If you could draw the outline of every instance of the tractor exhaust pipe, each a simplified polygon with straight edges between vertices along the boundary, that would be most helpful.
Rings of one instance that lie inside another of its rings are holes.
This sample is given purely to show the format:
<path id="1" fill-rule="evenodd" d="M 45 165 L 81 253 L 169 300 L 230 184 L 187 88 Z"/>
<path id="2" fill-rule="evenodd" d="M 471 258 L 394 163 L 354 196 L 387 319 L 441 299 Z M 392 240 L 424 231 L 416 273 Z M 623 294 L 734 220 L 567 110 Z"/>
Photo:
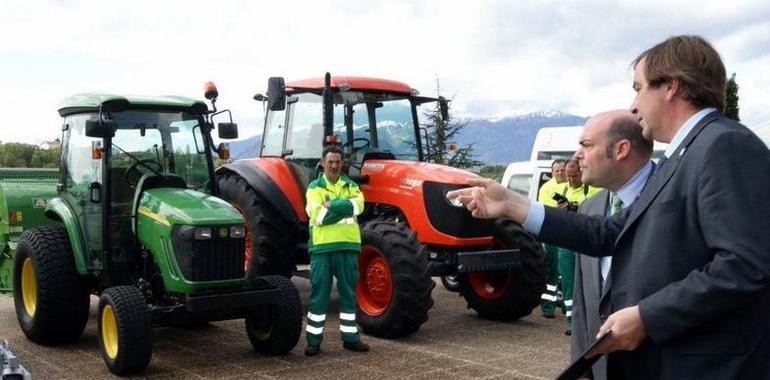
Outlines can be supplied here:
<path id="1" fill-rule="evenodd" d="M 324 88 L 322 93 L 323 105 L 323 117 L 324 139 L 324 146 L 328 145 L 328 137 L 333 136 L 333 96 L 331 86 L 331 75 L 327 72 L 325 75 Z"/>

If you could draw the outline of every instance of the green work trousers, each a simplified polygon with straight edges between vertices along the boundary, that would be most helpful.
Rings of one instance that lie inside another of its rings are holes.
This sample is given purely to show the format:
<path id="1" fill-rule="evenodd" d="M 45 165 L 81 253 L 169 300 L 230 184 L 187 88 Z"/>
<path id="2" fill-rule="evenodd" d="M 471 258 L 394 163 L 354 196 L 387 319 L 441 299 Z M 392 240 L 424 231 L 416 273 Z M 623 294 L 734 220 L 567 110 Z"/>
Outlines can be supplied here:
<path id="1" fill-rule="evenodd" d="M 545 291 L 541 296 L 541 309 L 544 315 L 553 315 L 557 305 L 557 289 L 559 281 L 558 254 L 559 248 L 548 244 L 543 244 L 545 253 L 546 279 L 546 287 Z"/>
<path id="2" fill-rule="evenodd" d="M 560 247 L 558 250 L 558 268 L 561 279 L 561 286 L 564 309 L 568 327 L 571 328 L 572 316 L 573 293 L 574 285 L 575 261 L 575 255 L 574 251 Z"/>
<path id="3" fill-rule="evenodd" d="M 357 265 L 358 251 L 341 251 L 337 252 L 310 253 L 310 278 L 312 287 L 307 316 L 306 337 L 309 345 L 317 346 L 321 343 L 326 319 L 326 315 L 333 283 L 333 277 L 336 277 L 339 296 L 340 322 L 341 339 L 345 342 L 353 342 L 360 341 L 360 336 L 355 322 L 356 308 L 356 301 L 355 288 L 359 275 Z"/>

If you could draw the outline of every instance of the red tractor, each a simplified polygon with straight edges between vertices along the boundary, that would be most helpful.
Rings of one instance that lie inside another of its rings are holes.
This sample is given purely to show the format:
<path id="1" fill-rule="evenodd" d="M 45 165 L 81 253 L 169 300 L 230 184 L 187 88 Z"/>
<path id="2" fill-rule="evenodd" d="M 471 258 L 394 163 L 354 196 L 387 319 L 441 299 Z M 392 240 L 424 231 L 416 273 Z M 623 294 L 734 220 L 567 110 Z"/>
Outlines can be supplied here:
<path id="1" fill-rule="evenodd" d="M 267 109 L 260 158 L 240 160 L 218 168 L 218 184 L 222 197 L 240 209 L 248 223 L 247 270 L 250 276 L 279 273 L 291 277 L 297 263 L 307 263 L 308 230 L 304 196 L 307 185 L 322 172 L 319 163 L 324 144 L 338 143 L 343 150 L 348 175 L 360 184 L 367 205 L 359 220 L 362 231 L 362 250 L 359 256 L 360 279 L 357 285 L 358 322 L 367 334 L 395 338 L 414 333 L 428 318 L 428 311 L 432 306 L 433 276 L 456 276 L 461 294 L 481 317 L 496 320 L 513 320 L 528 315 L 538 303 L 544 287 L 544 263 L 541 248 L 518 224 L 506 219 L 487 221 L 474 219 L 462 205 L 445 199 L 448 191 L 466 186 L 466 179 L 477 175 L 469 172 L 424 162 L 423 141 L 428 131 L 418 125 L 418 105 L 437 102 L 444 118 L 449 114 L 446 99 L 425 97 L 404 83 L 389 80 L 355 77 L 329 77 L 286 82 L 281 77 L 269 78 L 267 96 L 256 94 L 255 99 L 266 103 Z"/>

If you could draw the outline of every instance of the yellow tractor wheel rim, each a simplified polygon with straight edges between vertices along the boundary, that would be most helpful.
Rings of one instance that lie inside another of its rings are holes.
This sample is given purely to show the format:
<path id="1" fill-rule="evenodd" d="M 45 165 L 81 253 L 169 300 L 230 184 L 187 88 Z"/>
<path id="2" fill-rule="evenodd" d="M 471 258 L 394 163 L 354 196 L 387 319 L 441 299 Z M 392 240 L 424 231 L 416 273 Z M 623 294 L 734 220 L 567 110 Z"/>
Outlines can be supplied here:
<path id="1" fill-rule="evenodd" d="M 21 279 L 21 286 L 23 303 L 26 313 L 31 317 L 35 316 L 37 301 L 37 283 L 34 268 L 30 258 L 26 258 L 22 266 Z"/>
<path id="2" fill-rule="evenodd" d="M 119 341 L 117 324 L 114 311 L 110 304 L 105 306 L 102 311 L 101 320 L 101 336 L 104 349 L 107 355 L 111 359 L 116 359 L 118 352 L 118 347 Z"/>

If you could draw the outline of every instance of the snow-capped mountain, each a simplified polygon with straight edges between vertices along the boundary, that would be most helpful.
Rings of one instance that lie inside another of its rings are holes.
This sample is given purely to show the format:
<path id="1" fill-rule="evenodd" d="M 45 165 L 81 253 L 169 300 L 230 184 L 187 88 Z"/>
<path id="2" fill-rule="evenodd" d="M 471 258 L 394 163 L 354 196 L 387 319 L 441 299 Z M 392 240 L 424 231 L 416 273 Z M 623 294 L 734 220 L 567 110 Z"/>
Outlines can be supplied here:
<path id="1" fill-rule="evenodd" d="M 523 114 L 498 117 L 476 118 L 464 119 L 457 122 L 467 123 L 460 134 L 457 143 L 461 146 L 474 143 L 474 154 L 476 159 L 491 165 L 503 165 L 515 161 L 528 160 L 531 152 L 532 145 L 538 130 L 544 127 L 553 127 L 583 125 L 587 118 L 574 115 L 557 110 L 546 110 Z M 258 156 L 261 141 L 261 134 L 243 140 L 231 142 L 231 156 L 236 159 Z"/>

